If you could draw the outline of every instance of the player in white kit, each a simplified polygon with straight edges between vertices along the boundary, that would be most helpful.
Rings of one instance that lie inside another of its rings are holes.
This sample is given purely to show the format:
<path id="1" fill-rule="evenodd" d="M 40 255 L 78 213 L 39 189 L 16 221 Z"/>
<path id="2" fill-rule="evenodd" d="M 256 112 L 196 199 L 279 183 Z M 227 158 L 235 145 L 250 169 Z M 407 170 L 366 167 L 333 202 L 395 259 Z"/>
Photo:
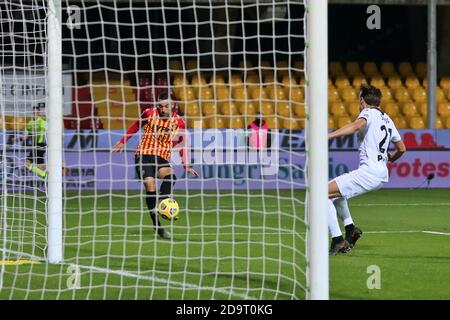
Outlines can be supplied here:
<path id="1" fill-rule="evenodd" d="M 357 131 L 360 144 L 359 150 L 360 156 L 359 168 L 355 170 L 337 177 L 329 182 L 328 219 L 328 224 L 332 239 L 329 255 L 335 255 L 340 252 L 348 252 L 362 235 L 362 231 L 354 225 L 348 206 L 347 199 L 381 188 L 388 180 L 388 170 L 386 165 L 388 161 L 395 162 L 406 150 L 405 146 L 398 131 L 390 117 L 379 108 L 382 95 L 380 89 L 367 85 L 362 85 L 360 91 L 360 114 L 355 121 L 329 134 L 328 138 L 332 139 L 342 136 L 350 135 Z M 337 215 L 342 219 L 347 234 L 344 240 L 339 226 Z M 388 151 L 390 142 L 394 143 L 395 151 Z"/>

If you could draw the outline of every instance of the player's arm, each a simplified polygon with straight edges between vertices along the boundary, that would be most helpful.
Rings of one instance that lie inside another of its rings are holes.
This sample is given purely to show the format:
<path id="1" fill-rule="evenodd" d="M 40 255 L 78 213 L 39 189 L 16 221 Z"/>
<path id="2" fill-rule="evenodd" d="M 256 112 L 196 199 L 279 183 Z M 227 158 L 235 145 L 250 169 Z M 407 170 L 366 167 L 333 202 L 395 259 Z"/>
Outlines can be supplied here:
<path id="1" fill-rule="evenodd" d="M 182 161 L 184 167 L 187 172 L 192 174 L 195 176 L 200 176 L 190 164 L 190 149 L 188 145 L 187 134 L 188 134 L 185 125 L 184 121 L 180 118 L 179 123 L 179 127 L 176 138 L 174 139 L 173 143 L 173 147 L 177 146 L 178 145 L 180 157 L 181 157 Z"/>
<path id="2" fill-rule="evenodd" d="M 328 139 L 333 139 L 341 136 L 345 136 L 350 135 L 358 131 L 362 128 L 367 124 L 367 120 L 364 118 L 358 118 L 357 120 L 351 123 L 346 125 L 339 129 L 328 134 Z"/>
<path id="3" fill-rule="evenodd" d="M 388 154 L 388 160 L 391 162 L 393 162 L 400 158 L 406 151 L 406 147 L 402 140 L 398 140 L 400 141 L 394 142 L 395 146 L 395 150 L 393 151 L 389 151 Z"/>
<path id="4" fill-rule="evenodd" d="M 143 125 L 148 116 L 150 116 L 152 111 L 151 109 L 147 109 L 141 114 L 140 118 L 135 120 L 130 126 L 127 130 L 126 134 L 120 139 L 120 141 L 115 144 L 112 149 L 112 152 L 119 152 L 123 151 L 124 147 L 124 144 L 137 132 L 138 132 Z"/>

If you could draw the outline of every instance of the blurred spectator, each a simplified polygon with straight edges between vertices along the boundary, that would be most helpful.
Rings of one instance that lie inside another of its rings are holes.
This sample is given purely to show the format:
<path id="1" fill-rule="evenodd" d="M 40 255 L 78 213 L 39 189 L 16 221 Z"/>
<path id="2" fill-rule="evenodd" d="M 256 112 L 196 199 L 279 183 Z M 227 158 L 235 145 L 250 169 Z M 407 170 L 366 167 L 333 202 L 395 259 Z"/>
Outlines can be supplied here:
<path id="1" fill-rule="evenodd" d="M 261 116 L 260 114 L 256 114 L 256 118 L 248 127 L 249 132 L 247 144 L 250 149 L 254 149 L 258 150 L 261 149 L 270 148 L 271 144 L 270 130 L 265 120 Z"/>

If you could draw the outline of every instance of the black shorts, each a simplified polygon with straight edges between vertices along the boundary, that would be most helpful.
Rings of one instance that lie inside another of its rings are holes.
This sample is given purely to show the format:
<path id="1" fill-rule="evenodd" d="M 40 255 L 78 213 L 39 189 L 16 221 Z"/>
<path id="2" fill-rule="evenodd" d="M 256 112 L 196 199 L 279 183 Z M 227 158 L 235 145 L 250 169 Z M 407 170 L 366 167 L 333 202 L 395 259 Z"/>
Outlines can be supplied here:
<path id="1" fill-rule="evenodd" d="M 27 156 L 27 160 L 35 164 L 44 164 L 45 162 L 46 144 L 37 144 L 39 145 L 31 146 Z"/>
<path id="2" fill-rule="evenodd" d="M 158 173 L 159 169 L 166 167 L 170 167 L 170 163 L 162 157 L 154 155 L 136 155 L 135 158 L 136 171 L 137 175 L 140 179 L 144 179 L 148 177 L 156 178 Z"/>

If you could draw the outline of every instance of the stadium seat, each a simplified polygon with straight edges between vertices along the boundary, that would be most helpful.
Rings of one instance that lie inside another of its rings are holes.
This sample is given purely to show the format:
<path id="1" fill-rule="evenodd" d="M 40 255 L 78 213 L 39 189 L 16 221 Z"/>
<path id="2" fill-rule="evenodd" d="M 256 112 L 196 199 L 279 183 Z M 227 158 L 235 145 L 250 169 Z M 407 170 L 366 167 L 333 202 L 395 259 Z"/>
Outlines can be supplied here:
<path id="1" fill-rule="evenodd" d="M 437 87 L 436 90 L 436 102 L 438 103 L 442 103 L 447 101 L 447 99 L 446 99 L 444 91 L 439 87 Z"/>
<path id="2" fill-rule="evenodd" d="M 278 85 L 270 85 L 266 87 L 266 92 L 270 99 L 277 100 L 287 100 L 285 92 L 282 86 Z"/>
<path id="3" fill-rule="evenodd" d="M 450 76 L 444 76 L 440 79 L 439 84 L 441 88 L 446 90 L 450 89 Z"/>
<path id="4" fill-rule="evenodd" d="M 184 110 L 185 114 L 188 116 L 200 116 L 200 108 L 198 103 L 194 101 L 195 102 L 190 102 L 185 105 Z"/>
<path id="5" fill-rule="evenodd" d="M 375 75 L 376 76 L 372 76 L 370 83 L 371 85 L 381 89 L 381 88 L 386 86 L 384 79 L 381 76 Z"/>
<path id="6" fill-rule="evenodd" d="M 446 117 L 448 118 L 445 118 L 444 124 L 445 122 L 445 127 L 446 129 L 450 129 L 450 117 Z"/>
<path id="7" fill-rule="evenodd" d="M 335 123 L 337 124 L 337 128 L 340 128 L 348 124 L 352 123 L 352 121 L 350 117 L 348 116 L 338 116 L 336 117 L 335 118 Z"/>
<path id="8" fill-rule="evenodd" d="M 410 62 L 400 62 L 398 68 L 401 76 L 405 78 L 406 77 L 414 74 L 414 72 L 412 66 Z"/>
<path id="9" fill-rule="evenodd" d="M 445 89 L 443 90 L 447 90 L 446 97 L 449 102 L 450 100 L 450 87 L 449 89 Z"/>
<path id="10" fill-rule="evenodd" d="M 409 119 L 409 127 L 412 129 L 424 129 L 425 127 L 425 123 L 422 117 L 420 116 L 414 116 Z"/>
<path id="11" fill-rule="evenodd" d="M 242 101 L 244 102 L 240 102 L 237 104 L 239 111 L 239 113 L 242 115 L 254 115 L 259 111 L 257 105 L 258 107 L 258 104 L 252 101 Z"/>
<path id="12" fill-rule="evenodd" d="M 248 99 L 248 94 L 247 89 L 243 86 L 235 86 L 237 87 L 232 88 L 232 98 L 237 101 L 247 101 Z"/>
<path id="13" fill-rule="evenodd" d="M 419 115 L 416 104 L 412 102 L 404 102 L 402 105 L 402 113 L 407 117 Z"/>
<path id="14" fill-rule="evenodd" d="M 443 117 L 449 117 L 450 115 L 450 102 L 448 103 L 439 103 L 437 109 L 438 114 Z"/>
<path id="15" fill-rule="evenodd" d="M 206 124 L 207 128 L 214 129 L 223 129 L 227 128 L 228 124 L 224 116 L 216 115 L 214 116 L 213 116 L 206 118 Z"/>
<path id="16" fill-rule="evenodd" d="M 195 71 L 197 69 L 198 65 L 197 61 L 195 60 L 188 60 L 186 63 L 186 70 L 191 71 Z"/>
<path id="17" fill-rule="evenodd" d="M 278 117 L 274 116 L 268 116 L 263 119 L 266 120 L 267 126 L 271 129 L 279 129 L 280 127 L 280 122 Z"/>
<path id="18" fill-rule="evenodd" d="M 298 71 L 303 71 L 304 69 L 304 61 L 300 60 L 302 61 L 296 61 L 294 64 L 294 68 L 300 70 Z M 341 68 L 342 70 L 342 67 Z"/>
<path id="19" fill-rule="evenodd" d="M 228 102 L 223 102 L 219 104 L 219 109 L 222 115 L 235 115 L 239 114 L 239 112 L 238 108 L 235 103 L 231 101 L 226 101 Z"/>
<path id="20" fill-rule="evenodd" d="M 340 75 L 342 76 L 338 76 L 335 81 L 335 84 L 338 89 L 343 89 L 341 88 L 349 87 L 351 86 L 349 81 L 347 77 Z"/>
<path id="21" fill-rule="evenodd" d="M 336 130 L 334 129 L 336 129 L 335 124 L 333 117 L 329 116 L 328 119 L 328 129 Z"/>
<path id="22" fill-rule="evenodd" d="M 229 80 L 229 84 L 231 87 L 238 86 L 242 86 L 243 84 L 243 82 L 240 74 L 233 74 Z"/>
<path id="23" fill-rule="evenodd" d="M 402 102 L 403 102 L 411 100 L 411 99 L 407 90 L 403 87 L 398 87 L 400 88 L 395 89 L 395 93 L 394 96 L 397 101 L 401 103 Z"/>
<path id="24" fill-rule="evenodd" d="M 426 117 L 428 112 L 428 106 L 426 102 L 423 102 L 418 104 L 418 109 L 420 113 L 423 117 Z"/>
<path id="25" fill-rule="evenodd" d="M 239 116 L 235 116 L 230 118 L 225 122 L 227 123 L 229 128 L 232 129 L 237 129 L 244 128 L 245 126 L 245 122 L 243 118 Z"/>
<path id="26" fill-rule="evenodd" d="M 274 107 L 273 103 L 266 101 L 260 103 L 260 108 L 259 112 L 264 115 L 274 115 Z"/>
<path id="27" fill-rule="evenodd" d="M 388 87 L 392 90 L 394 90 L 403 86 L 403 84 L 400 77 L 396 75 L 392 76 L 390 76 L 388 80 Z"/>
<path id="28" fill-rule="evenodd" d="M 383 108 L 384 111 L 391 117 L 399 115 L 400 108 L 396 102 L 388 102 Z"/>
<path id="29" fill-rule="evenodd" d="M 187 121 L 187 124 L 188 128 L 208 128 L 207 120 L 205 118 L 199 117 L 186 117 Z"/>
<path id="30" fill-rule="evenodd" d="M 340 101 L 339 91 L 333 86 L 331 89 L 329 86 L 328 91 L 328 99 L 329 103 L 338 102 Z"/>
<path id="31" fill-rule="evenodd" d="M 188 86 L 188 80 L 185 76 L 181 75 L 177 75 L 175 76 L 174 77 L 172 83 L 173 86 L 177 87 Z"/>
<path id="32" fill-rule="evenodd" d="M 195 95 L 193 89 L 189 87 L 181 87 L 176 94 L 178 99 L 182 102 L 180 103 L 186 103 L 195 100 Z"/>
<path id="33" fill-rule="evenodd" d="M 420 87 L 420 83 L 417 77 L 413 75 L 409 75 L 408 77 L 407 75 L 405 82 L 405 86 L 408 88 L 416 88 Z"/>
<path id="34" fill-rule="evenodd" d="M 350 61 L 346 63 L 345 68 L 347 73 L 350 77 L 354 77 L 355 75 L 360 74 L 362 73 L 359 66 L 358 62 L 352 61 Z"/>
<path id="35" fill-rule="evenodd" d="M 340 90 L 342 100 L 346 102 L 356 101 L 358 100 L 358 96 L 355 90 L 351 87 L 347 87 Z"/>
<path id="36" fill-rule="evenodd" d="M 413 100 L 417 103 L 422 103 L 427 101 L 427 94 L 425 89 L 421 87 L 418 87 L 412 90 L 412 96 Z"/>
<path id="37" fill-rule="evenodd" d="M 258 87 L 253 88 L 251 92 L 250 93 L 251 98 L 254 100 L 259 100 L 266 99 L 268 98 L 266 93 L 263 87 L 258 86 Z"/>
<path id="38" fill-rule="evenodd" d="M 355 101 L 356 102 L 351 102 L 347 104 L 347 112 L 352 118 L 356 118 L 360 113 L 360 103 Z"/>
<path id="39" fill-rule="evenodd" d="M 305 105 L 302 103 L 294 103 L 293 106 L 294 114 L 299 117 L 305 117 L 306 113 L 305 109 Z"/>
<path id="40" fill-rule="evenodd" d="M 443 129 L 443 123 L 441 118 L 440 117 L 436 117 L 436 121 L 435 125 L 436 129 Z"/>
<path id="41" fill-rule="evenodd" d="M 286 102 L 279 102 L 275 104 L 275 108 L 278 115 L 286 117 L 291 117 L 293 116 L 293 112 L 292 108 L 290 104 Z"/>
<path id="42" fill-rule="evenodd" d="M 396 72 L 394 64 L 391 62 L 382 62 L 381 65 L 380 69 L 383 76 L 387 78 L 388 77 L 395 75 L 396 75 Z"/>
<path id="43" fill-rule="evenodd" d="M 363 65 L 363 71 L 368 77 L 372 77 L 372 76 L 380 74 L 379 73 L 378 68 L 375 62 L 369 61 L 370 62 L 365 62 Z"/>
<path id="44" fill-rule="evenodd" d="M 202 114 L 206 116 L 218 114 L 218 108 L 216 103 L 214 102 L 202 102 L 201 104 Z"/>
<path id="45" fill-rule="evenodd" d="M 329 70 L 331 74 L 336 74 L 343 73 L 344 69 L 343 71 L 342 64 L 338 61 L 331 61 L 329 64 Z"/>
<path id="46" fill-rule="evenodd" d="M 293 118 L 285 118 L 281 120 L 282 128 L 290 130 L 297 130 L 301 129 L 301 120 Z"/>
<path id="47" fill-rule="evenodd" d="M 223 86 L 217 86 L 215 89 L 215 99 L 221 102 L 227 101 L 230 97 L 230 93 L 228 87 L 221 85 Z"/>
<path id="48" fill-rule="evenodd" d="M 358 75 L 353 77 L 352 83 L 353 87 L 357 90 L 359 90 L 360 86 L 363 84 L 367 84 L 367 82 L 364 76 L 365 75 Z"/>
<path id="49" fill-rule="evenodd" d="M 246 69 L 251 68 L 253 67 L 253 63 L 251 61 L 247 60 L 242 60 L 244 61 L 240 61 L 239 66 L 240 69 Z"/>
<path id="50" fill-rule="evenodd" d="M 303 102 L 305 101 L 304 98 L 303 88 L 299 87 L 294 87 L 293 89 L 292 87 L 288 95 L 286 95 L 287 98 L 295 102 Z"/>
<path id="51" fill-rule="evenodd" d="M 346 109 L 344 103 L 340 102 L 335 102 L 330 104 L 330 111 L 333 116 L 346 116 L 347 114 Z"/>
<path id="52" fill-rule="evenodd" d="M 209 82 L 213 87 L 219 85 L 225 85 L 225 81 L 223 76 L 219 75 L 215 75 L 213 76 L 212 76 Z"/>
<path id="53" fill-rule="evenodd" d="M 170 72 L 171 71 L 177 71 L 182 70 L 182 64 L 180 60 L 170 60 L 169 65 Z"/>
<path id="54" fill-rule="evenodd" d="M 288 75 L 284 75 L 282 79 L 282 83 L 285 88 L 295 87 L 298 86 L 297 82 L 295 78 Z"/>
<path id="55" fill-rule="evenodd" d="M 246 83 L 247 85 L 254 84 L 259 84 L 260 82 L 259 76 L 255 73 L 249 73 L 247 74 Z"/>
<path id="56" fill-rule="evenodd" d="M 427 64 L 423 62 L 418 62 L 420 63 L 416 63 L 415 67 L 415 71 L 419 78 L 424 79 L 426 77 L 427 73 Z"/>
<path id="57" fill-rule="evenodd" d="M 203 87 L 198 90 L 197 93 L 197 98 L 201 101 L 213 100 L 214 98 L 213 90 L 209 87 Z"/>
<path id="58" fill-rule="evenodd" d="M 275 75 L 272 73 L 270 73 L 266 72 L 263 76 L 264 82 L 267 86 L 268 85 L 276 83 L 275 79 Z"/>
<path id="59" fill-rule="evenodd" d="M 407 127 L 407 123 L 404 117 L 402 116 L 395 116 L 391 118 L 393 120 L 395 125 L 397 129 L 406 129 Z"/>
<path id="60" fill-rule="evenodd" d="M 382 102 L 389 102 L 393 101 L 393 98 L 391 90 L 387 87 L 384 87 L 380 88 L 380 89 L 382 93 Z"/>

